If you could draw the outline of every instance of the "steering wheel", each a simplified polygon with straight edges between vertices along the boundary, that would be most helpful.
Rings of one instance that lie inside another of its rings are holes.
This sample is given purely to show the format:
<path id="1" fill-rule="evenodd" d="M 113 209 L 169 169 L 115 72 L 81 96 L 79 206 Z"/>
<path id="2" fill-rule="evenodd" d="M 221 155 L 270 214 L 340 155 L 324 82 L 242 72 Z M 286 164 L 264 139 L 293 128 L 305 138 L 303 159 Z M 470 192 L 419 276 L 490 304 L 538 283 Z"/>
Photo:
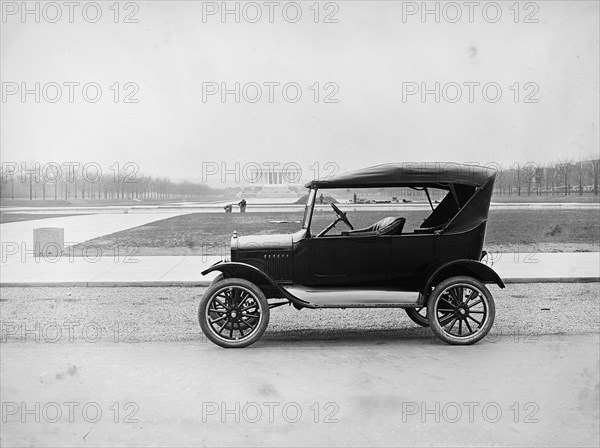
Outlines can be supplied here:
<path id="1" fill-rule="evenodd" d="M 348 219 L 346 215 L 346 213 L 342 212 L 333 202 L 330 204 L 339 219 L 343 221 L 351 230 L 354 230 L 354 228 Z"/>

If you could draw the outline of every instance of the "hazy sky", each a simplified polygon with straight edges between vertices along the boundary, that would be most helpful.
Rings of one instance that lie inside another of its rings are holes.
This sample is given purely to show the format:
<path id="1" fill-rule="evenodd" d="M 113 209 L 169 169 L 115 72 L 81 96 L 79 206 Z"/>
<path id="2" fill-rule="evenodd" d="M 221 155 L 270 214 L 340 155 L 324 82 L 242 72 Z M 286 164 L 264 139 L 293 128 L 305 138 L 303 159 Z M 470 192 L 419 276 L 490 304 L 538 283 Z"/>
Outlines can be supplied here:
<path id="1" fill-rule="evenodd" d="M 450 7 L 430 1 L 427 7 L 440 9 L 439 24 L 433 14 L 421 17 L 421 2 L 344 1 L 313 6 L 313 1 L 301 3 L 302 17 L 294 24 L 297 7 L 286 2 L 275 2 L 271 24 L 268 7 L 262 1 L 249 6 L 239 2 L 240 24 L 233 15 L 211 14 L 222 2 L 139 2 L 120 5 L 117 24 L 111 2 L 100 2 L 102 17 L 94 24 L 95 10 L 82 1 L 74 10 L 71 24 L 68 7 L 59 2 L 61 19 L 56 8 L 40 2 L 40 24 L 33 13 L 21 17 L 21 2 L 4 2 L 1 36 L 1 161 L 94 161 L 103 165 L 133 161 L 145 172 L 178 178 L 200 178 L 203 161 L 233 168 L 233 162 L 297 162 L 305 172 L 312 166 L 335 162 L 341 171 L 385 162 L 426 161 L 494 162 L 503 163 L 587 158 L 598 150 L 599 88 L 599 2 L 553 2 L 500 2 L 502 16 L 496 20 L 497 8 L 479 1 L 472 11 L 461 1 Z M 240 103 L 235 103 L 235 95 L 205 95 L 215 88 L 235 89 L 235 82 L 240 82 Z M 100 86 L 103 96 L 94 104 L 95 88 L 89 85 L 85 99 L 81 86 L 93 82 Z M 22 87 L 35 90 L 35 82 L 40 83 L 40 103 L 32 93 L 22 97 Z M 62 97 L 53 104 L 58 90 L 53 83 L 60 85 Z M 69 83 L 73 83 L 73 103 L 69 102 Z M 129 92 L 138 103 L 123 102 Z M 420 90 L 424 87 L 433 92 L 422 98 Z M 123 23 L 127 14 L 138 23 Z M 273 102 L 269 102 L 269 84 L 273 90 Z M 263 95 L 256 103 L 257 85 Z M 434 98 L 438 82 L 439 102 Z"/>

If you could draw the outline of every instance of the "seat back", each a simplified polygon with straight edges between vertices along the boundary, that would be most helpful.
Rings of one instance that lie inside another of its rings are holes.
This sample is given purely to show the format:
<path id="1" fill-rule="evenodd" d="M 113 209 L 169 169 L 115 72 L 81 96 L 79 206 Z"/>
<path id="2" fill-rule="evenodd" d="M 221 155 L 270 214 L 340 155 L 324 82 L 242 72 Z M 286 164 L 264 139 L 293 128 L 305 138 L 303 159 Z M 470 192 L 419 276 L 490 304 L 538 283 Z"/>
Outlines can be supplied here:
<path id="1" fill-rule="evenodd" d="M 381 235 L 398 235 L 402 232 L 406 219 L 402 217 L 394 218 L 396 217 L 387 217 L 366 228 L 342 233 L 342 234 L 355 235 L 368 235 L 372 236 Z"/>
<path id="2" fill-rule="evenodd" d="M 402 217 L 395 218 L 393 217 L 388 217 L 381 220 L 374 224 L 373 229 L 376 232 L 380 235 L 398 235 L 402 232 L 406 219 Z"/>

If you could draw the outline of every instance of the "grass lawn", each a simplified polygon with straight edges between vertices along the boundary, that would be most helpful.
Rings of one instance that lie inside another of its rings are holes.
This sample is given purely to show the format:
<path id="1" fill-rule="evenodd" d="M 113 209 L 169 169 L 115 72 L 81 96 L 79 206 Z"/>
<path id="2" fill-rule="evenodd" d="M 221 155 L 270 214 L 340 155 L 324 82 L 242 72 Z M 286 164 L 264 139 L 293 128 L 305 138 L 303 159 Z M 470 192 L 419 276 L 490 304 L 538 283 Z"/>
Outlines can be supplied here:
<path id="1" fill-rule="evenodd" d="M 73 216 L 84 216 L 80 214 L 49 214 L 9 213 L 0 213 L 0 224 L 25 221 L 35 220 L 49 218 L 55 218 Z"/>
<path id="2" fill-rule="evenodd" d="M 289 233 L 299 230 L 301 226 L 302 212 L 281 213 L 194 213 L 166 219 L 98 238 L 76 247 L 75 253 L 86 245 L 99 246 L 109 254 L 117 246 L 139 247 L 138 255 L 182 255 L 227 254 L 231 235 L 235 229 L 239 235 Z M 555 252 L 600 251 L 600 218 L 596 210 L 498 210 L 490 212 L 485 248 L 489 250 Z M 378 212 L 359 211 L 347 213 L 355 228 L 365 227 L 393 213 L 388 211 Z M 410 231 L 421 224 L 428 211 L 403 211 L 401 215 L 408 219 L 404 231 Z M 315 211 L 312 228 L 314 234 L 335 219 L 332 211 Z M 339 223 L 337 229 L 345 229 L 345 224 Z"/>

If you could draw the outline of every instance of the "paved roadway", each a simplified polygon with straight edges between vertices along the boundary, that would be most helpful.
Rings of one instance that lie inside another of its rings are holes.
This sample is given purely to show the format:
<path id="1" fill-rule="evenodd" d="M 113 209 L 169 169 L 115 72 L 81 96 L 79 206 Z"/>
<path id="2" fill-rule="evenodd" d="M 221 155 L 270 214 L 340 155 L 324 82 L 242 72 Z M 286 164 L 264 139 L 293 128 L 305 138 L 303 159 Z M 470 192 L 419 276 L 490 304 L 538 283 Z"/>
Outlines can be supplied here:
<path id="1" fill-rule="evenodd" d="M 434 338 L 400 338 L 379 335 L 345 342 L 342 330 L 339 340 L 319 340 L 318 336 L 299 342 L 280 340 L 275 336 L 242 350 L 226 350 L 204 342 L 140 343 L 111 342 L 7 343 L 1 344 L 2 445 L 7 446 L 257 446 L 599 446 L 599 338 L 597 334 L 504 338 L 467 347 L 451 347 L 437 342 Z"/>
<path id="2" fill-rule="evenodd" d="M 116 214 L 127 213 L 132 214 L 155 213 L 167 213 L 184 211 L 186 213 L 223 213 L 223 206 L 230 204 L 237 204 L 238 199 L 229 201 L 205 203 L 176 203 L 160 205 L 118 206 L 58 207 L 1 207 L 3 213 L 69 214 Z M 546 203 L 491 203 L 490 210 L 578 210 L 582 209 L 591 210 L 600 210 L 600 203 L 558 203 L 554 202 Z M 294 199 L 283 198 L 279 200 L 271 198 L 258 199 L 249 197 L 247 212 L 297 212 L 303 210 L 304 204 L 294 204 Z M 352 204 L 348 203 L 339 203 L 346 212 L 363 211 L 377 211 L 430 210 L 429 202 L 413 202 L 409 203 Z M 331 209 L 328 204 L 315 204 L 316 209 Z M 233 211 L 238 212 L 239 210 L 236 205 Z"/>

